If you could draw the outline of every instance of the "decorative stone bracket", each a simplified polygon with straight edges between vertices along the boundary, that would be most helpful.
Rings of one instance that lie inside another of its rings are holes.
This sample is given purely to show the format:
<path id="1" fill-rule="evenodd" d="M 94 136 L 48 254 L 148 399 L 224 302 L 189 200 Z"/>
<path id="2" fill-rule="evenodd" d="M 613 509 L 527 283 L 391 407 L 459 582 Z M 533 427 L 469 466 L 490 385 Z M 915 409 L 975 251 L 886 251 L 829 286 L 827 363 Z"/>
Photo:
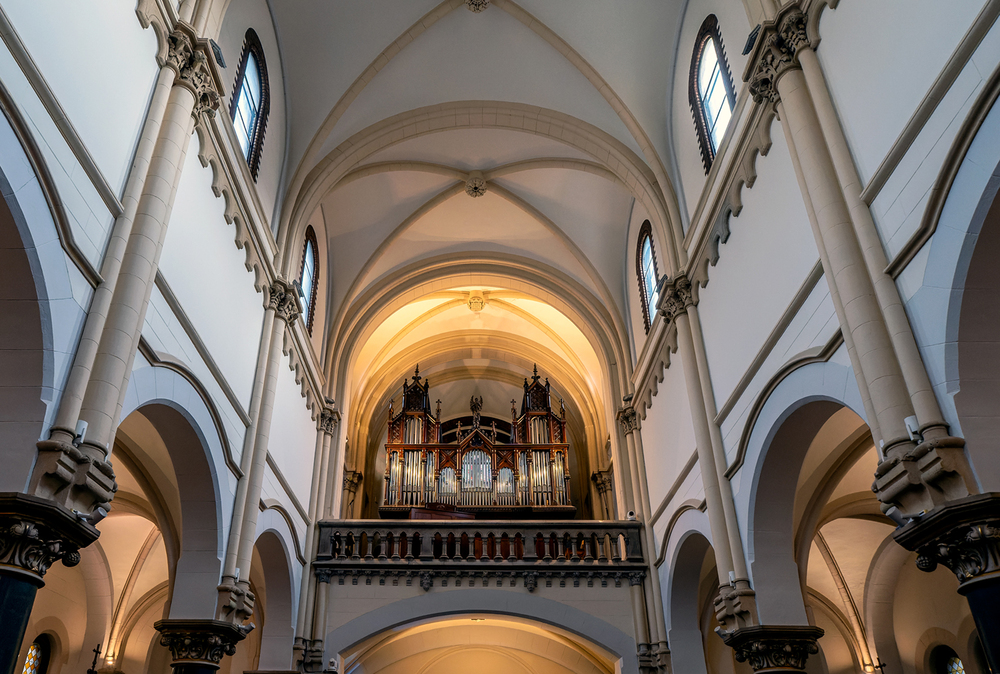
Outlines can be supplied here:
<path id="1" fill-rule="evenodd" d="M 85 547 L 98 538 L 99 532 L 91 524 L 64 507 L 49 500 L 22 493 L 0 494 L 0 564 L 21 573 L 39 586 L 43 584 L 42 577 L 57 560 L 70 567 L 77 565 L 80 560 L 79 549 Z"/>
<path id="2" fill-rule="evenodd" d="M 238 626 L 228 622 L 215 620 L 169 619 L 155 622 L 153 627 L 161 634 L 160 643 L 171 651 L 174 665 L 184 664 L 217 667 L 225 655 L 235 655 L 237 644 L 253 629 L 253 625 Z"/>
<path id="3" fill-rule="evenodd" d="M 739 662 L 747 662 L 755 672 L 788 671 L 804 671 L 807 659 L 809 655 L 818 653 L 818 640 L 825 633 L 821 628 L 810 626 L 773 626 L 759 625 L 739 629 L 729 632 L 717 630 L 725 643 L 734 649 L 735 659 Z"/>
<path id="4" fill-rule="evenodd" d="M 716 618 L 720 625 L 720 633 L 732 633 L 738 630 L 758 625 L 755 593 L 746 580 L 740 580 L 731 585 L 725 585 L 721 587 L 715 599 L 714 604 Z"/>

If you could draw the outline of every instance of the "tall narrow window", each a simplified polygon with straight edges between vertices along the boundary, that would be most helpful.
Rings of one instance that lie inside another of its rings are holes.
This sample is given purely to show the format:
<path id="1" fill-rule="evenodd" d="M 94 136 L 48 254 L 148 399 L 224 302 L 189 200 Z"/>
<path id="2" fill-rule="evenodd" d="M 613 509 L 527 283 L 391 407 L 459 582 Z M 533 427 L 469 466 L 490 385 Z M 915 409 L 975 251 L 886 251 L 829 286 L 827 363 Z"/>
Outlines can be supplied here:
<path id="1" fill-rule="evenodd" d="M 647 219 L 640 229 L 638 243 L 636 264 L 645 331 L 649 331 L 658 300 L 658 285 L 659 279 L 650 223 Z"/>
<path id="2" fill-rule="evenodd" d="M 735 103 L 735 92 L 716 16 L 711 14 L 703 23 L 695 43 L 689 75 L 689 100 L 694 118 L 705 170 L 708 172 L 730 121 Z"/>
<path id="3" fill-rule="evenodd" d="M 301 268 L 301 272 L 299 281 L 305 298 L 303 320 L 310 335 L 311 335 L 314 322 L 315 305 L 318 288 L 319 267 L 318 262 L 318 254 L 316 236 L 313 229 L 310 225 L 306 231 Z"/>
<path id="4" fill-rule="evenodd" d="M 248 163 L 253 179 L 257 180 L 262 147 L 269 109 L 269 91 L 267 71 L 263 49 L 256 32 L 252 28 L 247 30 L 233 91 L 233 96 L 230 106 L 230 113 L 239 143 Z"/>

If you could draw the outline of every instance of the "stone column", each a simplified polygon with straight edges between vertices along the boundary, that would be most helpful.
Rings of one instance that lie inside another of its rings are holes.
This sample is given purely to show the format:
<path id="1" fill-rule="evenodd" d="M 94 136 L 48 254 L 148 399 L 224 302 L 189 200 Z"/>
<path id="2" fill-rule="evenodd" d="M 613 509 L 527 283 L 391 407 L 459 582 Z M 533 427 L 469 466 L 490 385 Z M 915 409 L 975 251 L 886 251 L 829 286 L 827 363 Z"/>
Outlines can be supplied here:
<path id="1" fill-rule="evenodd" d="M 818 653 L 818 640 L 825 633 L 821 628 L 808 626 L 788 626 L 780 627 L 759 625 L 740 629 L 733 633 L 722 633 L 722 637 L 726 644 L 734 649 L 736 661 L 747 662 L 757 674 L 776 672 L 787 674 L 793 672 L 804 672 L 808 655 Z"/>
<path id="2" fill-rule="evenodd" d="M 666 321 L 674 323 L 682 356 L 685 380 L 692 416 L 699 463 L 706 496 L 706 503 L 712 534 L 720 591 L 715 601 L 716 616 L 724 630 L 732 630 L 754 624 L 758 622 L 754 593 L 747 581 L 741 543 L 736 530 L 735 537 L 738 546 L 734 549 L 729 520 L 736 526 L 735 513 L 728 481 L 716 464 L 716 452 L 711 430 L 714 420 L 709 418 L 704 401 L 704 385 L 694 336 L 701 338 L 700 331 L 693 330 L 689 314 L 696 304 L 695 289 L 684 274 L 679 274 L 663 282 L 660 291 L 659 311 Z M 737 576 L 737 568 L 743 569 L 742 576 Z M 727 518 L 727 509 L 732 509 L 732 516 Z M 737 554 L 739 558 L 739 568 L 735 561 Z"/>
<path id="3" fill-rule="evenodd" d="M 935 571 L 939 563 L 954 572 L 959 582 L 958 592 L 967 598 L 986 655 L 992 671 L 1000 671 L 1000 505 L 1000 493 L 988 493 L 966 497 L 938 507 L 918 519 L 912 520 L 894 532 L 894 539 L 905 548 L 918 553 L 917 568 L 927 572 Z"/>
<path id="4" fill-rule="evenodd" d="M 246 476 L 246 497 L 243 504 L 243 518 L 240 526 L 235 568 L 241 570 L 238 578 L 223 578 L 220 593 L 218 618 L 240 624 L 252 613 L 254 597 L 249 590 L 249 576 L 259 511 L 258 507 L 266 465 L 270 430 L 285 329 L 293 324 L 300 312 L 298 296 L 295 287 L 286 281 L 275 279 L 268 288 L 268 309 L 274 316 L 270 338 L 256 431 L 249 471 Z M 225 600 L 227 593 L 231 595 L 229 601 Z"/>
<path id="5" fill-rule="evenodd" d="M 311 581 L 311 561 L 316 555 L 316 535 L 317 523 L 322 517 L 322 506 L 328 472 L 328 458 L 332 437 L 339 420 L 339 413 L 334 406 L 334 401 L 327 397 L 325 406 L 319 417 L 317 439 L 313 468 L 313 481 L 311 487 L 309 509 L 310 522 L 306 535 L 305 548 L 307 561 L 302 573 L 302 578 L 294 644 L 295 662 L 300 662 L 305 658 L 309 643 L 308 636 L 311 632 L 312 623 L 311 614 L 308 610 L 314 599 L 314 585 Z"/>
<path id="6" fill-rule="evenodd" d="M 644 594 L 652 641 L 649 646 L 651 658 L 657 663 L 661 661 L 665 671 L 668 666 L 669 652 L 667 641 L 659 578 L 655 564 L 656 555 L 655 538 L 652 528 L 650 507 L 644 462 L 642 456 L 641 436 L 638 432 L 640 423 L 638 415 L 631 403 L 631 396 L 625 396 L 625 405 L 617 414 L 624 433 L 629 454 L 630 464 L 634 465 L 634 486 L 637 496 L 635 504 L 638 516 L 643 523 L 643 546 L 646 551 L 646 558 L 649 565 L 649 582 L 643 584 Z"/>
<path id="7" fill-rule="evenodd" d="M 592 473 L 591 479 L 594 484 L 603 508 L 606 519 L 612 519 L 612 514 L 613 510 L 610 497 L 613 492 L 613 476 L 610 470 L 599 470 Z"/>
<path id="8" fill-rule="evenodd" d="M 634 625 L 636 633 L 637 652 L 640 674 L 657 674 L 661 671 L 657 665 L 657 659 L 649 644 L 648 618 L 646 608 L 645 597 L 643 589 L 645 572 L 640 571 L 628 573 Z"/>
<path id="9" fill-rule="evenodd" d="M 886 458 L 878 467 L 875 487 L 882 503 L 896 507 L 906 516 L 913 516 L 948 501 L 975 492 L 976 486 L 960 440 L 944 436 L 917 443 L 909 435 L 903 419 L 915 415 L 910 395 L 854 225 L 820 121 L 797 57 L 798 49 L 809 51 L 804 16 L 795 4 L 790 4 L 762 29 L 746 72 L 750 90 L 758 104 L 778 104 L 782 123 L 792 141 L 805 192 L 816 218 L 817 244 L 826 250 L 829 267 L 824 270 L 829 281 L 837 286 L 844 309 L 842 330 L 853 337 L 861 373 L 870 394 Z"/>
<path id="10" fill-rule="evenodd" d="M 64 507 L 48 500 L 25 494 L 0 494 L 0 634 L 0 674 L 14 674 L 18 665 L 19 652 L 37 590 L 44 585 L 43 577 L 52 564 L 60 560 L 67 566 L 73 567 L 80 562 L 79 549 L 92 543 L 100 535 L 96 528 Z"/>
<path id="11" fill-rule="evenodd" d="M 315 568 L 316 582 L 316 597 L 312 625 L 312 636 L 307 648 L 303 665 L 304 672 L 318 672 L 323 671 L 324 643 L 327 621 L 327 610 L 330 582 L 332 574 L 331 570 L 327 568 Z"/>
<path id="12" fill-rule="evenodd" d="M 86 514 L 108 506 L 115 490 L 114 473 L 107 461 L 132 366 L 183 161 L 195 119 L 203 113 L 212 115 L 219 104 L 217 83 L 209 61 L 208 40 L 198 40 L 189 27 L 182 24 L 169 37 L 170 46 L 165 64 L 174 73 L 158 134 L 151 150 L 144 144 L 139 148 L 151 154 L 135 216 L 124 250 L 113 293 L 99 292 L 97 311 L 108 301 L 108 310 L 93 357 L 93 370 L 85 377 L 93 346 L 89 341 L 82 345 L 82 359 L 72 381 L 73 386 L 52 439 L 39 443 L 39 455 L 29 486 L 30 492 Z M 89 424 L 83 441 L 72 437 L 77 405 L 80 419 Z M 82 401 L 75 400 L 83 379 L 88 381 Z M 110 255 L 117 255 L 122 243 L 113 241 Z M 87 336 L 91 340 L 98 331 L 93 328 Z"/>
<path id="13" fill-rule="evenodd" d="M 172 619 L 156 621 L 154 628 L 161 634 L 160 643 L 171 651 L 172 659 L 172 666 L 174 674 L 212 674 L 218 670 L 223 656 L 235 654 L 238 642 L 243 639 L 253 626 L 241 627 L 225 621 L 213 620 Z"/>

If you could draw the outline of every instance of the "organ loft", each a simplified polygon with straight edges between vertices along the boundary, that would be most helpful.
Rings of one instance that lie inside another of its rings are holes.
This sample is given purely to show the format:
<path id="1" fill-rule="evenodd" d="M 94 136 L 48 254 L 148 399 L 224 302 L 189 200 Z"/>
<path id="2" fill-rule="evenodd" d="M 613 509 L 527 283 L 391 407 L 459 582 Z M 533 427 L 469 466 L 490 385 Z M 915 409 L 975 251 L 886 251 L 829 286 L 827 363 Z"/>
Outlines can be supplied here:
<path id="1" fill-rule="evenodd" d="M 419 365 L 409 381 L 404 381 L 398 414 L 390 400 L 383 499 L 379 509 L 381 517 L 421 519 L 428 518 L 519 517 L 571 518 L 577 512 L 570 499 L 570 473 L 565 408 L 560 398 L 558 414 L 553 410 L 551 385 L 546 377 L 543 384 L 536 365 L 530 382 L 525 377 L 520 410 L 512 399 L 510 419 L 483 418 L 483 397 L 471 397 L 469 416 L 441 422 L 441 400 L 432 414 L 429 381 L 419 375 Z"/>

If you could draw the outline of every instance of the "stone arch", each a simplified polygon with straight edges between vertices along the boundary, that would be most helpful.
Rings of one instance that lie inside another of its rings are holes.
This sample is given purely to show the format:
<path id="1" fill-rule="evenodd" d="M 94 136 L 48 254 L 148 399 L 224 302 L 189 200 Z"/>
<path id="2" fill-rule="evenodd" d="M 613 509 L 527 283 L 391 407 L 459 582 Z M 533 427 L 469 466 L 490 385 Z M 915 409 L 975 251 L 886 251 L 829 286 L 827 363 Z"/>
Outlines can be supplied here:
<path id="1" fill-rule="evenodd" d="M 745 460 L 738 479 L 732 482 L 738 511 L 748 513 L 742 523 L 752 581 L 757 593 L 759 618 L 765 624 L 808 625 L 804 596 L 795 555 L 793 512 L 798 478 L 808 446 L 825 422 L 836 412 L 847 406 L 864 420 L 864 412 L 852 372 L 849 367 L 831 361 L 803 366 L 789 375 L 776 387 L 762 407 L 748 441 Z"/>
<path id="2" fill-rule="evenodd" d="M 671 645 L 671 662 L 675 671 L 682 671 L 694 674 L 708 674 L 707 662 L 700 622 L 701 609 L 699 595 L 700 576 L 705 556 L 712 549 L 711 536 L 707 515 L 699 510 L 686 510 L 678 519 L 674 527 L 681 532 L 670 537 L 668 554 L 670 561 L 667 578 L 660 582 L 669 595 L 665 599 L 668 635 L 668 641 Z"/>
<path id="3" fill-rule="evenodd" d="M 254 543 L 261 563 L 260 571 L 264 579 L 265 595 L 263 599 L 265 613 L 263 619 L 258 670 L 287 670 L 291 668 L 292 647 L 294 638 L 295 602 L 293 587 L 296 587 L 285 535 L 281 529 L 288 527 L 280 516 L 274 515 L 274 519 L 280 520 L 284 527 L 275 522 L 270 526 L 264 521 L 265 511 L 258 523 L 258 527 L 266 527 Z"/>
<path id="4" fill-rule="evenodd" d="M 157 524 L 167 540 L 173 541 L 173 551 L 168 550 L 169 568 L 169 618 L 203 618 L 214 614 L 218 582 L 220 577 L 225 525 L 228 513 L 223 513 L 222 482 L 225 477 L 227 444 L 216 425 L 214 411 L 189 380 L 169 368 L 149 367 L 133 372 L 123 411 L 123 426 L 133 414 L 141 415 L 158 433 L 167 451 L 174 482 L 141 447 L 131 446 L 131 460 L 145 468 L 161 490 L 175 494 L 179 510 Z"/>
<path id="5" fill-rule="evenodd" d="M 583 611 L 560 602 L 532 595 L 499 590 L 477 589 L 464 589 L 460 591 L 431 592 L 384 605 L 352 620 L 328 633 L 324 642 L 324 661 L 335 657 L 368 638 L 388 630 L 419 621 L 446 616 L 471 613 L 505 615 L 553 625 L 579 635 L 607 650 L 620 660 L 617 670 L 621 674 L 639 674 L 635 639 L 608 623 Z"/>

